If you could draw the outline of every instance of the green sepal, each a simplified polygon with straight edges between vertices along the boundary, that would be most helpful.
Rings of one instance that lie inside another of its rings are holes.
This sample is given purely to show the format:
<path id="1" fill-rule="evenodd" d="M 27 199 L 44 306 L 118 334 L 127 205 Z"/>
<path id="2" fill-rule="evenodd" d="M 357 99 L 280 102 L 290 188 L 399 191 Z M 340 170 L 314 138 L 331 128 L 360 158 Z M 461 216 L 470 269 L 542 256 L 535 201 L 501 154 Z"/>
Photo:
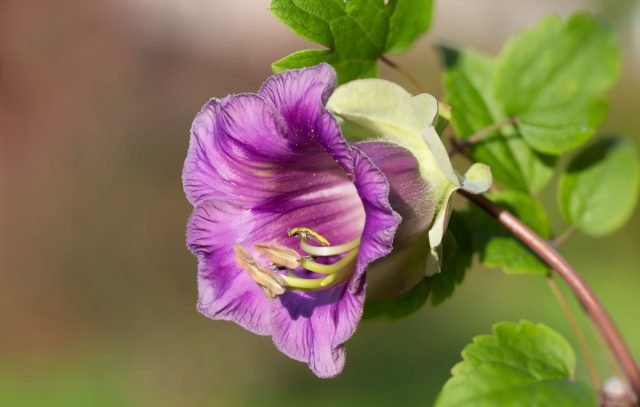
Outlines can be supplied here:
<path id="1" fill-rule="evenodd" d="M 434 123 L 438 113 L 438 103 L 433 96 L 426 94 L 413 96 L 397 84 L 382 79 L 361 79 L 338 87 L 328 101 L 326 107 L 337 119 L 344 135 L 349 141 L 382 140 L 395 143 L 411 151 L 418 161 L 422 177 L 429 186 L 427 193 L 430 201 L 437 203 L 434 219 L 428 232 L 430 251 L 425 272 L 427 276 L 440 272 L 441 257 L 440 248 L 451 210 L 451 199 L 457 189 L 464 189 L 475 194 L 487 191 L 492 183 L 491 171 L 485 164 L 476 163 L 462 176 L 454 170 L 447 152 L 434 127 Z"/>

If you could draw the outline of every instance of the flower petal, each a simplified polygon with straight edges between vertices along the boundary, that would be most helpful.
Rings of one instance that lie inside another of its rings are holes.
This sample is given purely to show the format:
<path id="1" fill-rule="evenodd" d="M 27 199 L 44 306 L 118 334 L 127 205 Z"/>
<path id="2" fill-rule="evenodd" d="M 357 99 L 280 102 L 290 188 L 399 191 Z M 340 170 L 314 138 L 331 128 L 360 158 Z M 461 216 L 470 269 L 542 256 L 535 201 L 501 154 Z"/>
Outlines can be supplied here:
<path id="1" fill-rule="evenodd" d="M 279 220 L 269 227 L 268 222 L 262 222 L 265 227 L 277 228 L 273 235 L 286 236 L 287 229 L 293 227 L 319 228 L 318 232 L 326 235 L 332 242 L 342 243 L 358 236 L 362 231 L 364 213 L 357 192 L 350 179 L 353 165 L 352 152 L 342 137 L 335 121 L 322 107 L 322 93 L 315 92 L 315 109 L 309 101 L 298 104 L 309 108 L 297 110 L 294 116 L 303 123 L 312 123 L 311 136 L 302 141 L 293 136 L 286 122 L 273 104 L 257 95 L 239 95 L 209 102 L 194 120 L 191 143 L 183 175 L 186 194 L 194 206 L 208 199 L 222 197 L 233 201 L 236 206 L 258 213 L 279 215 Z M 322 82 L 316 73 L 311 77 L 312 70 L 298 70 L 275 76 L 264 86 L 279 84 L 276 80 L 289 78 L 297 72 L 329 86 L 332 80 Z M 290 107 L 280 106 L 286 111 L 293 112 Z"/>
<path id="2" fill-rule="evenodd" d="M 326 290 L 315 292 L 288 291 L 272 303 L 273 311 L 272 318 L 274 343 L 281 351 L 294 359 L 308 363 L 314 373 L 320 377 L 331 377 L 337 375 L 343 368 L 345 355 L 343 343 L 351 337 L 361 317 L 364 300 L 364 272 L 369 263 L 388 254 L 392 250 L 393 237 L 401 218 L 393 211 L 388 199 L 389 185 L 384 175 L 362 151 L 353 147 L 354 184 L 364 207 L 365 216 L 361 242 L 356 263 L 356 269 L 349 283 Z"/>
<path id="3" fill-rule="evenodd" d="M 282 351 L 293 358 L 307 362 L 318 376 L 329 377 L 339 373 L 344 364 L 343 343 L 352 335 L 361 316 L 364 297 L 364 272 L 368 264 L 391 252 L 394 234 L 401 219 L 389 204 L 389 185 L 387 179 L 377 166 L 359 149 L 348 145 L 340 133 L 336 120 L 323 107 L 335 83 L 335 73 L 327 64 L 315 67 L 286 72 L 272 77 L 261 89 L 258 95 L 239 95 L 207 103 L 194 122 L 189 152 L 183 175 L 184 187 L 189 200 L 196 208 L 189 224 L 188 235 L 189 246 L 199 257 L 199 310 L 212 318 L 233 320 L 244 327 L 260 334 L 272 333 L 274 341 Z M 340 244 L 362 235 L 354 274 L 349 282 L 318 292 L 288 291 L 269 303 L 261 290 L 236 263 L 232 247 L 239 244 L 250 251 L 255 243 L 275 241 L 293 248 L 300 242 L 286 235 L 291 227 L 309 227 L 327 237 L 332 244 Z M 270 308 L 271 327 L 267 313 Z"/>
<path id="4" fill-rule="evenodd" d="M 384 259 L 375 262 L 368 274 L 368 282 L 367 294 L 379 298 L 386 296 L 398 296 L 411 289 L 425 277 L 425 269 L 420 256 L 414 256 L 413 253 L 420 253 L 419 249 L 408 249 L 414 246 L 416 241 L 420 244 L 426 244 L 426 232 L 433 220 L 436 203 L 431 200 L 431 196 L 428 192 L 430 185 L 421 175 L 417 160 L 410 151 L 394 143 L 379 141 L 357 143 L 358 148 L 362 149 L 367 155 L 383 172 L 387 178 L 391 187 L 390 198 L 391 206 L 402 216 L 402 221 L 394 239 L 394 254 Z M 396 260 L 398 256 L 406 258 L 403 263 Z"/>
<path id="5" fill-rule="evenodd" d="M 230 320 L 257 334 L 266 335 L 271 334 L 270 313 L 270 304 L 265 295 L 256 283 L 240 268 L 235 259 L 230 242 L 238 241 L 245 229 L 251 229 L 252 220 L 247 214 L 239 211 L 232 205 L 222 202 L 206 201 L 195 209 L 189 221 L 187 231 L 187 240 L 189 247 L 198 257 L 198 289 L 199 295 L 197 308 L 204 315 L 213 319 Z M 247 225 L 239 229 L 238 225 Z M 228 221 L 234 218 L 234 222 Z"/>
<path id="6" fill-rule="evenodd" d="M 394 239 L 394 250 L 411 243 L 416 238 L 424 233 L 433 220 L 435 204 L 430 198 L 428 181 L 421 176 L 418 162 L 410 151 L 396 144 L 382 141 L 359 142 L 355 145 L 364 152 L 385 175 L 390 185 L 390 193 L 389 198 L 392 208 L 402 216 L 402 221 Z"/>
<path id="7" fill-rule="evenodd" d="M 269 191 L 261 191 L 254 186 L 262 178 L 269 177 L 280 170 L 278 159 L 288 159 L 291 155 L 289 143 L 283 136 L 286 132 L 286 125 L 276 109 L 257 95 L 246 95 L 231 96 L 221 100 L 212 99 L 206 104 L 195 118 L 192 126 L 190 144 L 183 172 L 183 185 L 188 199 L 194 206 L 207 199 L 223 196 L 235 196 L 243 201 L 255 199 L 265 196 Z"/>
<path id="8" fill-rule="evenodd" d="M 353 157 L 353 181 L 363 205 L 365 216 L 361 242 L 356 263 L 356 269 L 349 283 L 326 290 L 315 292 L 288 291 L 272 303 L 273 311 L 272 318 L 273 330 L 272 334 L 274 342 L 281 351 L 294 359 L 308 363 L 314 373 L 320 377 L 333 377 L 341 371 L 344 365 L 344 343 L 352 336 L 361 317 L 364 301 L 364 272 L 370 263 L 388 254 L 392 250 L 394 234 L 402 218 L 392 208 L 389 202 L 389 185 L 384 175 L 364 152 L 354 147 L 352 151 Z"/>
<path id="9" fill-rule="evenodd" d="M 312 292 L 288 292 L 278 298 L 273 304 L 272 320 L 273 324 L 273 340 L 277 347 L 291 358 L 308 363 L 313 372 L 318 376 L 324 378 L 334 377 L 342 371 L 345 361 L 344 343 L 352 334 L 361 317 L 364 300 L 364 293 L 362 289 L 356 294 L 350 293 L 345 284 L 328 290 Z"/>
<path id="10" fill-rule="evenodd" d="M 321 64 L 313 67 L 285 71 L 269 78 L 261 87 L 258 94 L 273 104 L 286 120 L 293 137 L 302 142 L 317 134 L 318 122 L 326 112 L 324 106 L 336 83 L 336 74 L 329 64 Z"/>
<path id="11" fill-rule="evenodd" d="M 361 278 L 370 263 L 390 253 L 393 247 L 394 236 L 401 221 L 401 216 L 393 210 L 389 201 L 390 186 L 386 178 L 366 154 L 356 147 L 353 147 L 354 153 L 354 183 L 362 201 L 365 213 L 365 223 L 356 264 L 356 269 L 348 287 L 351 292 L 357 292 L 361 284 Z"/>
<path id="12" fill-rule="evenodd" d="M 322 145 L 326 152 L 342 166 L 346 173 L 352 173 L 352 158 L 350 148 L 340 131 L 336 120 L 325 108 L 326 101 L 333 91 L 336 83 L 336 73 L 330 65 L 323 63 L 312 67 L 285 71 L 273 76 L 264 83 L 258 93 L 273 104 L 282 115 L 290 131 L 289 135 L 293 145 L 300 149 L 305 149 L 310 142 L 316 141 Z"/>

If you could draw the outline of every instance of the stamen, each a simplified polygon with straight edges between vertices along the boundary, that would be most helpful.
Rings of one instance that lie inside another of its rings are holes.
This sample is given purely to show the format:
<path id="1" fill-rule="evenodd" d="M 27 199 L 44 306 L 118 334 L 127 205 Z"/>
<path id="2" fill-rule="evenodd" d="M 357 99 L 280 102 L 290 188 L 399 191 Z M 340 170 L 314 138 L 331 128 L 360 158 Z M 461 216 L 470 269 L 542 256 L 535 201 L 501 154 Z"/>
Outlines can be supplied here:
<path id="1" fill-rule="evenodd" d="M 301 267 L 314 272 L 322 274 L 333 274 L 337 273 L 346 265 L 353 261 L 357 256 L 357 250 L 352 250 L 345 255 L 342 259 L 333 264 L 319 264 L 312 260 L 307 258 L 303 258 L 300 263 Z"/>
<path id="2" fill-rule="evenodd" d="M 346 281 L 350 278 L 354 271 L 355 263 L 355 258 L 348 266 L 341 269 L 337 272 L 326 277 L 321 282 L 321 287 L 328 287 L 334 285 L 334 286 L 342 283 Z"/>
<path id="3" fill-rule="evenodd" d="M 312 238 L 314 240 L 318 242 L 324 246 L 329 246 L 330 244 L 328 240 L 323 236 L 317 232 L 309 228 L 302 227 L 295 228 L 289 229 L 288 234 L 290 236 L 298 236 L 304 239 Z"/>
<path id="4" fill-rule="evenodd" d="M 354 249 L 358 247 L 361 241 L 361 236 L 348 242 L 340 245 L 332 246 L 315 246 L 310 244 L 304 236 L 303 236 L 300 243 L 300 247 L 307 253 L 311 255 L 320 256 L 331 256 L 340 254 Z"/>
<path id="5" fill-rule="evenodd" d="M 343 267 L 339 269 L 334 273 L 326 277 L 321 283 L 321 287 L 328 287 L 328 286 L 341 284 L 349 279 L 353 273 L 355 269 L 358 251 L 359 250 L 355 249 L 350 252 L 342 259 L 338 263 L 342 262 L 343 260 L 348 259 Z"/>
<path id="6" fill-rule="evenodd" d="M 276 242 L 271 242 L 267 243 L 256 243 L 255 246 L 256 250 L 275 266 L 282 267 L 289 269 L 295 269 L 300 266 L 300 262 L 302 258 L 298 252 L 288 247 Z"/>
<path id="7" fill-rule="evenodd" d="M 278 295 L 284 294 L 285 290 L 286 281 L 282 275 L 259 264 L 244 247 L 237 245 L 234 249 L 235 256 L 238 263 L 263 290 L 269 299 L 273 299 Z"/>
<path id="8" fill-rule="evenodd" d="M 286 287 L 295 289 L 312 290 L 326 288 L 333 285 L 337 285 L 347 280 L 353 272 L 357 255 L 357 250 L 353 250 L 340 260 L 332 265 L 327 265 L 319 264 L 303 258 L 304 267 L 308 270 L 328 275 L 325 277 L 312 279 L 289 276 L 283 276 L 286 282 Z"/>
<path id="9" fill-rule="evenodd" d="M 290 276 L 282 276 L 286 282 L 286 287 L 288 288 L 306 290 L 310 290 L 319 289 L 323 288 L 322 281 L 326 278 L 310 279 L 305 278 Z"/>
<path id="10" fill-rule="evenodd" d="M 319 290 L 338 285 L 348 280 L 354 272 L 361 238 L 359 237 L 339 245 L 331 246 L 327 238 L 309 228 L 301 227 L 288 230 L 288 235 L 300 237 L 300 248 L 310 256 L 306 257 L 295 250 L 274 241 L 265 243 L 256 243 L 254 247 L 258 253 L 270 262 L 271 268 L 259 264 L 245 248 L 241 246 L 234 247 L 237 262 L 263 290 L 269 299 L 273 299 L 277 296 L 284 294 L 286 289 L 305 290 Z M 291 273 L 287 275 L 279 273 L 284 270 L 290 272 L 302 268 L 325 276 L 318 278 L 299 277 Z M 345 255 L 333 264 L 319 263 L 315 261 L 317 257 L 330 257 L 344 254 Z M 322 246 L 311 244 L 310 240 L 317 242 Z"/>

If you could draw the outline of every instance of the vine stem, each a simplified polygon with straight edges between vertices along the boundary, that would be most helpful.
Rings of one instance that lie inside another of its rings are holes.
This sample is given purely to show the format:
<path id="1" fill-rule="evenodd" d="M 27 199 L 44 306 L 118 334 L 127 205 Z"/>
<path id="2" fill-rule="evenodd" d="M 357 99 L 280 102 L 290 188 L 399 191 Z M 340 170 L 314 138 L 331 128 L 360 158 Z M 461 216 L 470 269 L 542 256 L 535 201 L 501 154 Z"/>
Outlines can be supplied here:
<path id="1" fill-rule="evenodd" d="M 533 251 L 560 275 L 572 290 L 602 336 L 605 340 L 623 371 L 637 398 L 640 399 L 640 371 L 632 354 L 612 320 L 594 293 L 574 268 L 544 239 L 538 235 L 513 215 L 482 195 L 475 195 L 459 189 L 459 193 L 478 206 L 501 223 L 509 231 Z"/>
<path id="2" fill-rule="evenodd" d="M 508 230 L 539 256 L 562 277 L 577 297 L 595 326 L 605 340 L 625 375 L 627 380 L 636 396 L 636 400 L 640 400 L 640 370 L 632 354 L 612 320 L 596 296 L 577 271 L 556 251 L 552 245 L 533 231 L 513 215 L 482 195 L 474 195 L 460 189 L 460 193 L 495 218 Z M 480 139 L 505 125 L 517 123 L 517 118 L 507 118 L 505 122 L 500 122 L 479 131 L 464 142 L 454 145 L 453 151 L 449 151 L 450 156 L 466 149 L 468 145 L 472 144 L 471 138 Z M 382 55 L 380 60 L 401 74 L 419 90 L 424 89 L 418 80 L 399 65 Z"/>

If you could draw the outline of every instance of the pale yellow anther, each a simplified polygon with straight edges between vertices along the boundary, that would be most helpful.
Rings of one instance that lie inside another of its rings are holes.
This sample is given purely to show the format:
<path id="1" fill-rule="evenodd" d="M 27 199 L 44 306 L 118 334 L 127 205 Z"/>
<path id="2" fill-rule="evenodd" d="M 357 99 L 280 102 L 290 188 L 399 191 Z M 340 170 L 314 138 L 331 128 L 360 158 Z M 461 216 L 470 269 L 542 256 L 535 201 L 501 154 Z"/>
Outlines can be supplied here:
<path id="1" fill-rule="evenodd" d="M 238 245 L 234 247 L 234 251 L 237 262 L 248 274 L 264 291 L 268 298 L 273 299 L 278 295 L 284 294 L 285 290 L 285 286 L 287 283 L 283 276 L 275 271 L 261 265 L 256 261 L 253 257 L 244 247 Z"/>
<path id="2" fill-rule="evenodd" d="M 256 243 L 255 246 L 256 250 L 270 262 L 274 265 L 287 268 L 292 270 L 298 268 L 302 258 L 298 252 L 288 247 L 276 242 L 269 242 L 267 243 Z"/>

